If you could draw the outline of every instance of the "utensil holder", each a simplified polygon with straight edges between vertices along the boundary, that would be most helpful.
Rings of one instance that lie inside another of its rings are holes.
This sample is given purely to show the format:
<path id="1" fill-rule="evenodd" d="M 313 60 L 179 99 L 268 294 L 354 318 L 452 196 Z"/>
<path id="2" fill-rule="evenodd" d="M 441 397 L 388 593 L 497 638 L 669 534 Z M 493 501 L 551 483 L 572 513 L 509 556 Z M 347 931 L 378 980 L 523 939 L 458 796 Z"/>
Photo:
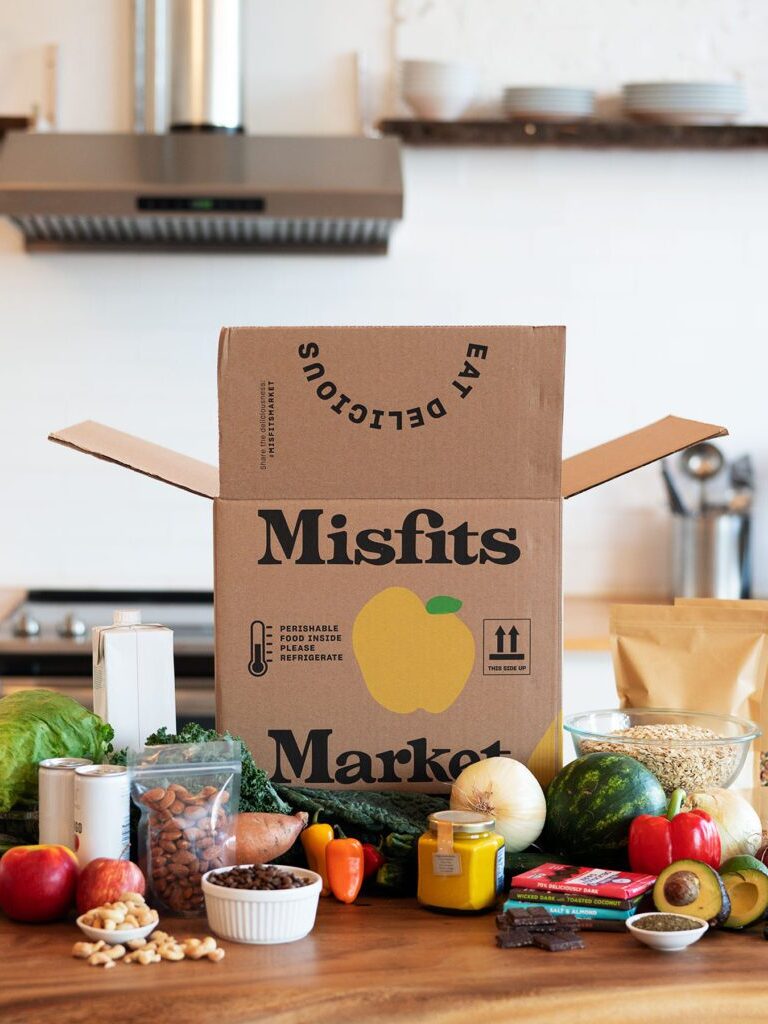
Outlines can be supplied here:
<path id="1" fill-rule="evenodd" d="M 751 597 L 751 519 L 747 514 L 715 509 L 708 509 L 693 515 L 675 515 L 673 531 L 673 569 L 674 595 L 681 597 L 703 597 L 725 599 L 742 599 Z"/>

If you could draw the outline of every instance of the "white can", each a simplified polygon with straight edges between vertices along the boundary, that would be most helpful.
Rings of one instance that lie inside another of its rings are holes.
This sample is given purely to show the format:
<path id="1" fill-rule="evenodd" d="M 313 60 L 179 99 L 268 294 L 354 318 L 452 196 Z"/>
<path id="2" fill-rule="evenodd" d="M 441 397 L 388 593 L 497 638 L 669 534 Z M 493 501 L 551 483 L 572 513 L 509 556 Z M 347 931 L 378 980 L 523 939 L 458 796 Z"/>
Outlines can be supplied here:
<path id="1" fill-rule="evenodd" d="M 75 847 L 74 812 L 74 772 L 77 767 L 93 765 L 91 759 L 64 757 L 45 759 L 39 763 L 38 777 L 39 785 L 39 844 L 63 845 L 74 851 Z"/>
<path id="2" fill-rule="evenodd" d="M 128 859 L 130 851 L 130 815 L 128 771 L 125 767 L 110 765 L 91 765 L 75 768 L 74 809 L 75 848 L 81 870 L 94 858 Z"/>

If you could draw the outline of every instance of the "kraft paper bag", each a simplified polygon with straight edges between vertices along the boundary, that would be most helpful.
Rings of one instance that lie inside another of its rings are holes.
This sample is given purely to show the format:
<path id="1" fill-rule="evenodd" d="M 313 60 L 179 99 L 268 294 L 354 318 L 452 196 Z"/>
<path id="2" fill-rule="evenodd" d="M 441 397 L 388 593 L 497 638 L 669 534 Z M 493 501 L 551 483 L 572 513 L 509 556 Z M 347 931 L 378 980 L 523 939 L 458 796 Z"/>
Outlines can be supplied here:
<path id="1" fill-rule="evenodd" d="M 755 701 L 750 701 L 750 718 L 758 723 L 763 732 L 753 746 L 752 782 L 755 795 L 755 803 L 762 820 L 768 819 L 768 748 L 768 691 L 764 690 L 764 699 L 755 705 Z M 709 598 L 675 598 L 675 606 L 684 607 L 704 607 L 717 608 L 729 611 L 755 611 L 763 614 L 768 625 L 768 600 L 729 600 Z"/>
<path id="2" fill-rule="evenodd" d="M 611 646 L 617 691 L 622 707 L 656 707 L 739 716 L 760 723 L 763 692 L 768 668 L 768 612 L 754 608 L 722 606 L 722 602 L 700 604 L 650 605 L 619 605 L 612 607 L 610 620 Z M 759 741 L 755 741 L 752 758 L 758 767 L 748 764 L 734 785 L 751 787 L 753 774 L 759 771 Z"/>

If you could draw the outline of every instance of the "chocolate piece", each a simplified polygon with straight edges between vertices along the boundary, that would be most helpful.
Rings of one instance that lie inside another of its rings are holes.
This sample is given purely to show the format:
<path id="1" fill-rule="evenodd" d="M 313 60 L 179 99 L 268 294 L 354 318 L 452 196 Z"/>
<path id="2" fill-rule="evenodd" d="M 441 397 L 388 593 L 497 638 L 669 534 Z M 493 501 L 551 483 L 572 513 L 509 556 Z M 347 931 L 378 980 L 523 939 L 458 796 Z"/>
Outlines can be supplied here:
<path id="1" fill-rule="evenodd" d="M 499 932 L 496 937 L 496 943 L 501 948 L 518 948 L 533 945 L 533 937 L 530 931 L 519 927 L 512 929 L 506 929 Z"/>
<path id="2" fill-rule="evenodd" d="M 508 921 L 508 926 L 521 926 L 526 927 L 530 924 L 532 917 L 528 909 L 516 909 L 512 910 L 508 910 L 506 913 Z"/>
<path id="3" fill-rule="evenodd" d="M 556 931 L 556 932 L 544 934 L 536 934 L 532 936 L 534 945 L 546 951 L 555 952 L 584 948 L 584 943 L 580 937 L 570 932 L 566 932 Z"/>
<path id="4" fill-rule="evenodd" d="M 496 927 L 503 931 L 507 930 L 522 929 L 531 933 L 552 933 L 557 932 L 573 934 L 581 929 L 586 923 L 584 919 L 579 918 L 574 914 L 553 915 L 544 907 L 531 906 L 531 908 L 508 910 L 504 913 L 496 916 Z"/>
<path id="5" fill-rule="evenodd" d="M 551 919 L 552 916 L 549 910 L 543 907 L 533 905 L 527 912 L 530 917 L 540 919 Z M 517 911 L 513 912 L 517 914 Z"/>

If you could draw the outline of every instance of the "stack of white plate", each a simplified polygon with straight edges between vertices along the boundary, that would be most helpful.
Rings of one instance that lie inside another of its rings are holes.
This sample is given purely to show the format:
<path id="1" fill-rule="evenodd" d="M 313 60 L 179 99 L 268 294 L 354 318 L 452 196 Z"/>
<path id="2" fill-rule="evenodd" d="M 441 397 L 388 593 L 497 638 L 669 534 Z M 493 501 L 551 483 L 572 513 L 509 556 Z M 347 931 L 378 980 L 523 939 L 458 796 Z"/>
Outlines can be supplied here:
<path id="1" fill-rule="evenodd" d="M 477 73 L 474 67 L 461 63 L 425 60 L 406 60 L 401 62 L 401 92 L 405 101 L 417 115 L 428 119 L 445 120 L 454 120 L 462 115 L 475 97 L 477 90 Z"/>
<path id="2" fill-rule="evenodd" d="M 730 82 L 657 82 L 653 83 L 630 83 L 623 86 L 623 104 L 625 112 L 634 117 L 666 124 L 714 124 L 730 122 L 743 113 L 746 107 L 746 98 L 742 84 Z"/>
<path id="3" fill-rule="evenodd" d="M 505 88 L 503 95 L 503 113 L 510 118 L 524 118 L 553 121 L 569 121 L 587 118 L 594 116 L 595 93 L 590 89 L 556 86 L 518 86 Z"/>

